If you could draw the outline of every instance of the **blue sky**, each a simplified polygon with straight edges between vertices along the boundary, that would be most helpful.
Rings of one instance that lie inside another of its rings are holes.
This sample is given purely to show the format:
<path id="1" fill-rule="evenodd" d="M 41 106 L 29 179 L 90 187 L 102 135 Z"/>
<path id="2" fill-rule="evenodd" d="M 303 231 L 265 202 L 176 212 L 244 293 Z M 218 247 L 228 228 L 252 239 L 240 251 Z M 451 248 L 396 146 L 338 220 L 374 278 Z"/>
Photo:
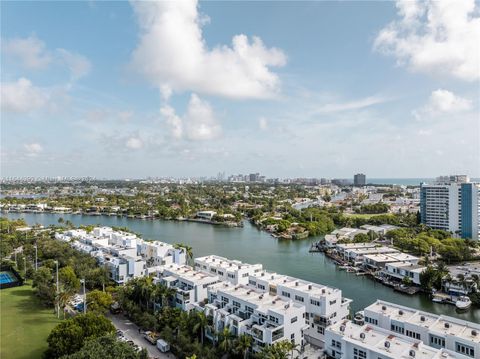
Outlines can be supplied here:
<path id="1" fill-rule="evenodd" d="M 149 176 L 189 176 L 260 172 L 272 177 L 349 177 L 360 170 L 370 177 L 430 177 L 442 174 L 465 173 L 473 177 L 480 177 L 479 60 L 480 12 L 478 2 L 466 0 L 450 2 L 189 2 L 2 2 L 1 49 L 2 112 L 1 117 L 1 176 L 84 176 L 134 178 Z"/>

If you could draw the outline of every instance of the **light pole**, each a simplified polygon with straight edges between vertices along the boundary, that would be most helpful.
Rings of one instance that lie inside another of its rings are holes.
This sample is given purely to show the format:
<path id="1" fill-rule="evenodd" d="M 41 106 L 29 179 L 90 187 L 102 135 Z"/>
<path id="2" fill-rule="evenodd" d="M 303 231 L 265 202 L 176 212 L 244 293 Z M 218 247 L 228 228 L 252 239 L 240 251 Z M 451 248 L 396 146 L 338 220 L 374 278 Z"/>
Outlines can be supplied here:
<path id="1" fill-rule="evenodd" d="M 35 251 L 35 271 L 37 271 L 38 267 L 38 248 L 37 244 L 34 245 Z"/>
<path id="2" fill-rule="evenodd" d="M 80 281 L 83 285 L 83 313 L 86 314 L 86 294 L 85 283 L 85 279 L 81 279 Z"/>
<path id="3" fill-rule="evenodd" d="M 59 290 L 59 284 L 58 267 L 58 260 L 55 260 L 56 268 L 56 285 L 57 303 L 57 318 L 59 318 L 59 302 L 58 298 Z"/>

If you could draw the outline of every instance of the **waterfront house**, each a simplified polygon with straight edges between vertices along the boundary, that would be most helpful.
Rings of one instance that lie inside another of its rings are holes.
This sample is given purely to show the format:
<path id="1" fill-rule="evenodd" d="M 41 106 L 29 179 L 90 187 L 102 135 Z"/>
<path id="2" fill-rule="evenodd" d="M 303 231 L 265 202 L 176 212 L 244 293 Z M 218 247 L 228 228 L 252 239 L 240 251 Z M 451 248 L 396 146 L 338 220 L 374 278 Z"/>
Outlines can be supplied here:
<path id="1" fill-rule="evenodd" d="M 420 275 L 422 271 L 426 269 L 426 267 L 421 265 L 415 264 L 408 262 L 403 261 L 399 262 L 387 263 L 382 273 L 391 279 L 395 279 L 401 281 L 405 278 L 409 278 L 412 282 L 412 283 L 416 285 L 420 285 Z"/>
<path id="2" fill-rule="evenodd" d="M 208 255 L 210 256 L 199 257 L 195 258 L 195 269 L 212 275 L 216 275 L 223 281 L 227 281 L 236 284 L 248 284 L 249 276 L 261 271 L 263 268 L 262 264 L 252 264 L 244 263 L 238 260 L 233 260 L 215 255 Z"/>

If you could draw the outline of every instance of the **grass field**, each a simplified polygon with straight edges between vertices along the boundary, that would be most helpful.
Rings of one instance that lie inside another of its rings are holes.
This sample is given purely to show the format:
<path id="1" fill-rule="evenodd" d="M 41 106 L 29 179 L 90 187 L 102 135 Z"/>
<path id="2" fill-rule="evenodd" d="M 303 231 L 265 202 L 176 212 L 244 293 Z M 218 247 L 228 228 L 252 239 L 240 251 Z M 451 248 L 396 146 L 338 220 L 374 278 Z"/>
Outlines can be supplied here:
<path id="1" fill-rule="evenodd" d="M 56 317 L 51 308 L 45 308 L 34 294 L 30 285 L 23 286 L 0 290 L 0 353 L 0 358 L 11 359 L 17 359 L 40 358 L 47 347 L 46 339 L 51 330 L 59 321 Z"/>

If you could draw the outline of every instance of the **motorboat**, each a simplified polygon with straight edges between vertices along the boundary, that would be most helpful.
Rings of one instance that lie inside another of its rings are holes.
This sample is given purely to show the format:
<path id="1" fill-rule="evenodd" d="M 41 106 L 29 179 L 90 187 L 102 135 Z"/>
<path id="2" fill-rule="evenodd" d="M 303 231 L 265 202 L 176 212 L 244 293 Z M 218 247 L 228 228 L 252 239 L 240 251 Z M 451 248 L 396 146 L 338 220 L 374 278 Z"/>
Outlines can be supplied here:
<path id="1" fill-rule="evenodd" d="M 460 296 L 455 303 L 456 307 L 461 310 L 464 310 L 469 309 L 472 303 L 469 297 L 467 296 Z"/>

